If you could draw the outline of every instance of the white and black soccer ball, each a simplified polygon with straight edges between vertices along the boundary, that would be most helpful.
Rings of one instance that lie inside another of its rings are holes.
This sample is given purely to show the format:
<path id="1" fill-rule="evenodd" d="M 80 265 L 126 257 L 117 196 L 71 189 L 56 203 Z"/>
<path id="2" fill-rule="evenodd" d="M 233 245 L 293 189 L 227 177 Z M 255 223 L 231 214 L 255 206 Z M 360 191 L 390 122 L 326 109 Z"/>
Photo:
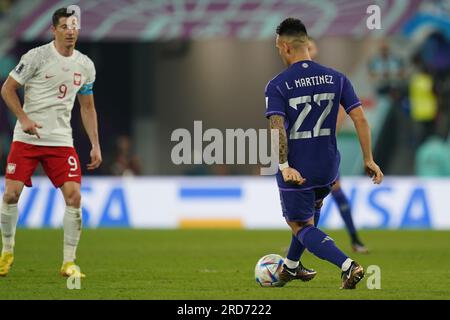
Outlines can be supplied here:
<path id="1" fill-rule="evenodd" d="M 277 254 L 269 254 L 262 257 L 257 263 L 255 267 L 255 278 L 256 282 L 260 284 L 263 287 L 274 287 L 281 286 L 279 279 L 280 274 L 282 270 L 284 261 L 283 257 Z"/>

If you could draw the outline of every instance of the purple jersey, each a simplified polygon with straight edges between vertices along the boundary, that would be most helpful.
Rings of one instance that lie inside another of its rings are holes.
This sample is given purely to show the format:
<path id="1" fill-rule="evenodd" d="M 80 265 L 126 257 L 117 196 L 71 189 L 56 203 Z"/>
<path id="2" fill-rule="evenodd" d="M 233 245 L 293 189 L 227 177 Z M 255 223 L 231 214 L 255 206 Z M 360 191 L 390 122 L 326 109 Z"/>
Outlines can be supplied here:
<path id="1" fill-rule="evenodd" d="M 278 186 L 282 190 L 305 190 L 329 185 L 337 179 L 340 157 L 336 142 L 336 123 L 340 103 L 348 113 L 361 104 L 349 80 L 342 74 L 332 69 L 308 60 L 296 62 L 269 82 L 265 90 L 266 102 L 266 118 L 276 114 L 284 116 L 288 142 L 288 161 L 290 166 L 298 170 L 302 176 L 306 179 L 306 183 L 300 186 L 284 183 L 280 170 L 277 175 Z"/>

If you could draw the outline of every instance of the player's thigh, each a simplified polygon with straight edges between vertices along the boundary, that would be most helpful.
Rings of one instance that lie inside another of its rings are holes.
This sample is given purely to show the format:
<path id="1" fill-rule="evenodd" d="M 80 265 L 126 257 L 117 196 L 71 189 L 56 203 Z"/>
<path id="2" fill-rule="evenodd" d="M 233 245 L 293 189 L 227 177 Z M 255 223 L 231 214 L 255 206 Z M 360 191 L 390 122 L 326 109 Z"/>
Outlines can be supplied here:
<path id="1" fill-rule="evenodd" d="M 41 158 L 41 163 L 47 175 L 55 187 L 59 188 L 67 182 L 75 182 L 81 185 L 81 165 L 76 150 L 72 147 L 47 147 L 45 154 Z"/>
<path id="2" fill-rule="evenodd" d="M 38 146 L 36 146 L 16 141 L 11 144 L 11 147 L 7 160 L 5 178 L 14 181 L 19 181 L 27 186 L 31 187 L 32 185 L 31 177 L 37 166 L 39 162 L 39 150 Z"/>
<path id="3" fill-rule="evenodd" d="M 308 221 L 314 216 L 315 208 L 315 196 L 313 190 L 297 191 L 284 191 L 280 190 L 280 197 L 283 215 L 287 221 L 303 223 Z"/>
<path id="4" fill-rule="evenodd" d="M 3 201 L 8 204 L 16 204 L 18 201 L 20 197 L 22 191 L 24 187 L 24 183 L 21 181 L 13 180 L 9 179 L 5 179 L 5 190 L 3 196 Z"/>
<path id="5" fill-rule="evenodd" d="M 81 188 L 79 182 L 69 181 L 63 184 L 60 188 L 62 192 L 66 205 L 71 207 L 80 208 L 81 206 Z"/>

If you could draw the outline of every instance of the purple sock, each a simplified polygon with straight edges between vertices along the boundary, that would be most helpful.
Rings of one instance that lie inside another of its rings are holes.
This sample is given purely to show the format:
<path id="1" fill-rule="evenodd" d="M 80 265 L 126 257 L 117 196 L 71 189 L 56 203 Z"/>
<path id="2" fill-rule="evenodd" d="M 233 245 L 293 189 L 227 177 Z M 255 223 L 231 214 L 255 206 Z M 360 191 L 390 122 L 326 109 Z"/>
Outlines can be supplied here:
<path id="1" fill-rule="evenodd" d="M 287 255 L 287 259 L 291 260 L 292 261 L 299 261 L 305 249 L 305 248 L 300 242 L 294 235 L 292 235 L 291 242 Z"/>
<path id="2" fill-rule="evenodd" d="M 332 194 L 333 198 L 337 204 L 339 211 L 347 229 L 352 238 L 353 243 L 357 238 L 357 234 L 356 229 L 353 222 L 350 203 L 341 188 L 331 192 L 333 193 Z"/>
<path id="3" fill-rule="evenodd" d="M 297 235 L 297 237 L 302 244 L 312 253 L 321 259 L 326 260 L 334 264 L 340 268 L 344 262 L 348 257 L 338 248 L 336 246 L 333 240 L 326 234 L 319 229 L 311 225 L 302 229 Z"/>
<path id="4" fill-rule="evenodd" d="M 292 261 L 299 261 L 305 249 L 305 248 L 301 242 L 300 242 L 296 236 L 292 235 L 291 242 L 287 255 L 287 258 Z M 314 219 L 314 223 L 316 227 L 318 223 L 320 218 L 320 209 L 316 209 L 315 212 Z"/>

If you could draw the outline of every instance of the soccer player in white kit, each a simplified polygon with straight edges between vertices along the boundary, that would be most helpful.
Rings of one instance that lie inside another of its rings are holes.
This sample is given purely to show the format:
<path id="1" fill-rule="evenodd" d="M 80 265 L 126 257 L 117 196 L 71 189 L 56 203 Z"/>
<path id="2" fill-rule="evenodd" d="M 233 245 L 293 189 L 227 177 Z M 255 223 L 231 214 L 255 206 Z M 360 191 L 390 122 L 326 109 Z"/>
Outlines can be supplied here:
<path id="1" fill-rule="evenodd" d="M 64 242 L 63 263 L 59 273 L 64 276 L 78 275 L 84 277 L 75 264 L 76 250 L 81 233 L 82 219 L 80 186 L 81 182 L 81 168 L 77 153 L 73 146 L 72 130 L 70 123 L 71 115 L 76 95 L 79 101 L 82 121 L 93 147 L 90 153 L 91 161 L 87 166 L 88 171 L 99 167 L 102 161 L 97 125 L 97 118 L 93 95 L 93 84 L 95 80 L 95 68 L 93 62 L 86 56 L 75 50 L 79 30 L 76 17 L 68 12 L 65 7 L 54 12 L 52 30 L 55 40 L 45 45 L 35 48 L 23 55 L 17 67 L 12 71 L 1 89 L 1 94 L 9 109 L 14 113 L 18 120 L 15 127 L 13 140 L 7 162 L 5 186 L 0 212 L 2 240 L 3 246 L 0 261 L 0 276 L 7 276 L 14 259 L 15 230 L 18 219 L 17 203 L 24 186 L 32 186 L 31 177 L 36 167 L 40 163 L 55 187 L 61 189 L 66 205 L 63 222 L 64 234 Z M 16 91 L 22 86 L 26 87 L 23 109 Z"/>

